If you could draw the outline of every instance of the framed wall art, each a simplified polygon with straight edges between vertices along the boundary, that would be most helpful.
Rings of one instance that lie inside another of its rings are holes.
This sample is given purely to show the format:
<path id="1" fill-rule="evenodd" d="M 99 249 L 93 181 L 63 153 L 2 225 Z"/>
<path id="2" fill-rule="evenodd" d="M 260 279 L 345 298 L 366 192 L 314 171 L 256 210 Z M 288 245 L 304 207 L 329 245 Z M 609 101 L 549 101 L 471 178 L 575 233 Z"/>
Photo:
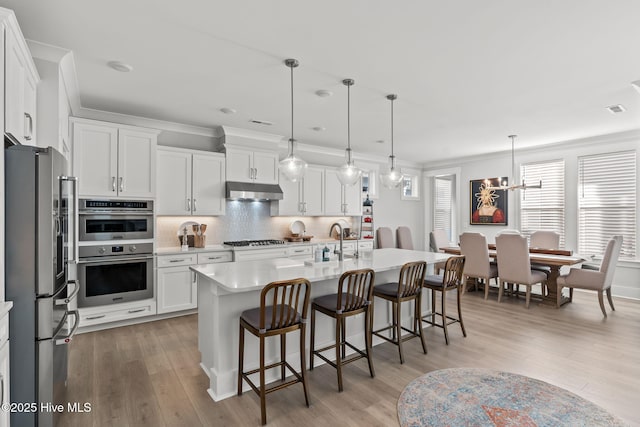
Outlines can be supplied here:
<path id="1" fill-rule="evenodd" d="M 492 178 L 488 179 L 470 180 L 470 225 L 499 225 L 503 226 L 507 225 L 508 214 L 508 191 L 492 189 L 492 187 L 498 187 L 502 178 Z"/>

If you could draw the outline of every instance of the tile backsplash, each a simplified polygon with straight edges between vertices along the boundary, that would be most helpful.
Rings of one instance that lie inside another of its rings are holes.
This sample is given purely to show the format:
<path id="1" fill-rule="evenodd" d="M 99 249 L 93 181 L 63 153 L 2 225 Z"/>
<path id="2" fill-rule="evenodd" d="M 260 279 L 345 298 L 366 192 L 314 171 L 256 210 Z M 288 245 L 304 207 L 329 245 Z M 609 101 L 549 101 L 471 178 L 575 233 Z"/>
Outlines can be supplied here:
<path id="1" fill-rule="evenodd" d="M 207 225 L 207 245 L 219 244 L 224 241 L 248 239 L 281 239 L 291 234 L 289 228 L 293 221 L 300 220 L 305 224 L 306 234 L 319 238 L 328 238 L 331 224 L 340 219 L 346 220 L 355 232 L 358 227 L 358 217 L 270 217 L 270 202 L 226 201 L 226 215 L 214 217 L 200 217 L 194 216 L 172 217 L 158 216 L 156 222 L 156 241 L 157 247 L 171 247 L 178 246 L 178 235 L 181 225 L 189 221 Z"/>

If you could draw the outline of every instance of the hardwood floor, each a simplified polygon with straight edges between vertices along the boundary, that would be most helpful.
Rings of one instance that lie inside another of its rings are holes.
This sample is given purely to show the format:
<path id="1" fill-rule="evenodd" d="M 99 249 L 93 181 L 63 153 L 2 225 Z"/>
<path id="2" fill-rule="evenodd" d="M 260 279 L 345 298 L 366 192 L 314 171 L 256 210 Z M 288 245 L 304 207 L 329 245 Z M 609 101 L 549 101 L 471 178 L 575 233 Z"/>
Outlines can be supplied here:
<path id="1" fill-rule="evenodd" d="M 463 311 L 468 337 L 463 338 L 458 324 L 450 327 L 450 346 L 445 345 L 443 331 L 437 327 L 425 329 L 429 354 L 423 355 L 418 338 L 405 343 L 405 364 L 400 366 L 397 348 L 389 344 L 378 345 L 373 349 L 376 378 L 370 378 L 365 359 L 344 367 L 344 392 L 338 394 L 335 370 L 325 364 L 309 372 L 311 407 L 306 409 L 301 385 L 293 386 L 266 396 L 268 424 L 274 426 L 397 426 L 396 404 L 400 393 L 408 382 L 429 371 L 453 367 L 483 367 L 508 371 L 540 379 L 571 391 L 601 406 L 631 425 L 640 425 L 640 301 L 613 299 L 617 309 L 606 320 L 602 317 L 595 293 L 575 293 L 574 302 L 560 309 L 539 306 L 533 301 L 529 310 L 524 308 L 524 298 L 506 298 L 498 305 L 495 293 L 485 302 L 482 292 L 471 292 L 463 296 Z M 71 345 L 67 399 L 73 402 L 89 402 L 93 409 L 88 413 L 63 414 L 60 426 L 252 426 L 260 424 L 259 400 L 253 391 L 215 403 L 207 394 L 208 379 L 199 366 L 199 353 L 197 349 L 197 316 L 182 317 L 79 335 Z"/>

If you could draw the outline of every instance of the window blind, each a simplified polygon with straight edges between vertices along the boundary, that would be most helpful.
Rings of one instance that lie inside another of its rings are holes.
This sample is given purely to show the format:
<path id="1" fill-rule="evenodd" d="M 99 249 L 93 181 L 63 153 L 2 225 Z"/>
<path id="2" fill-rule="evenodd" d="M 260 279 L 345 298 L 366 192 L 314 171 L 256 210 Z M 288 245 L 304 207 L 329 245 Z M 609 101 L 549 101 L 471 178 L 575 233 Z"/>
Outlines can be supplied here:
<path id="1" fill-rule="evenodd" d="M 448 177 L 435 177 L 434 206 L 434 221 L 433 228 L 445 230 L 450 240 L 456 240 L 451 237 L 452 230 L 452 207 L 453 181 Z"/>
<path id="2" fill-rule="evenodd" d="M 564 182 L 565 168 L 563 159 L 545 162 L 525 164 L 521 165 L 520 172 L 525 183 L 536 183 L 542 180 L 542 189 L 535 189 L 520 191 L 520 227 L 523 234 L 529 236 L 536 230 L 546 230 L 558 232 L 560 236 L 560 247 L 564 247 L 565 241 L 565 186 Z"/>
<path id="3" fill-rule="evenodd" d="M 579 226 L 578 224 L 579 253 L 583 255 L 602 255 L 608 241 L 615 235 L 623 235 L 623 241 L 620 259 L 634 259 L 636 255 L 636 193 L 637 189 L 636 166 L 636 151 L 631 151 L 578 157 L 578 177 L 579 183 L 578 194 Z"/>

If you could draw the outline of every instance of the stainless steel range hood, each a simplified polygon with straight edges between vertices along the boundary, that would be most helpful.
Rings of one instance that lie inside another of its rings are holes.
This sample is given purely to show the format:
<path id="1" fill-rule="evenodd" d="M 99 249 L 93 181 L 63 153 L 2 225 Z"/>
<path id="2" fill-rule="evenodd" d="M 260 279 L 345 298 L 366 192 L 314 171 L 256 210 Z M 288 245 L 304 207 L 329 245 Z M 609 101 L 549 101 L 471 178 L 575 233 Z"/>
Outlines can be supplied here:
<path id="1" fill-rule="evenodd" d="M 262 184 L 238 182 L 234 182 L 226 181 L 226 198 L 233 200 L 283 200 L 283 192 L 280 186 L 276 184 Z"/>

